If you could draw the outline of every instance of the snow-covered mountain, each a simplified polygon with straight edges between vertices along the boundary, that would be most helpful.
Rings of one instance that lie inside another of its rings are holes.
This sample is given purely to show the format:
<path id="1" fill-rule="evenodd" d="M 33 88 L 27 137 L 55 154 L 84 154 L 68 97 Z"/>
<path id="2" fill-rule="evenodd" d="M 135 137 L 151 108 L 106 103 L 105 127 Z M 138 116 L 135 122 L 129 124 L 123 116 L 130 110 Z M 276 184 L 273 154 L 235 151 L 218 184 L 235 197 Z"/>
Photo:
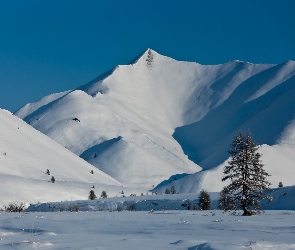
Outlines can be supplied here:
<path id="1" fill-rule="evenodd" d="M 122 190 L 122 184 L 106 174 L 97 169 L 62 146 L 30 126 L 23 121 L 7 111 L 0 109 L 0 189 L 0 206 L 14 200 L 18 200 L 35 203 L 37 202 L 86 199 L 91 188 L 94 184 L 98 196 L 102 190 L 106 190 L 109 194 L 115 196 L 118 192 Z M 55 183 L 50 182 L 52 176 L 55 176 Z M 48 168 L 50 175 L 46 174 Z M 95 171 L 91 174 L 91 170 Z"/>
<path id="2" fill-rule="evenodd" d="M 19 110 L 15 114 L 37 129 L 50 137 L 101 170 L 129 187 L 140 188 L 150 188 L 173 175 L 187 173 L 191 174 L 201 170 L 200 165 L 205 171 L 187 177 L 196 188 L 189 189 L 196 192 L 205 182 L 214 192 L 221 184 L 213 179 L 221 167 L 214 168 L 223 163 L 228 157 L 227 151 L 234 135 L 238 129 L 250 130 L 258 144 L 268 144 L 275 153 L 280 145 L 288 143 L 288 150 L 280 154 L 266 153 L 262 158 L 271 163 L 266 167 L 275 179 L 292 184 L 286 176 L 290 176 L 290 171 L 295 174 L 294 158 L 290 156 L 294 152 L 295 136 L 295 62 L 291 61 L 278 65 L 262 64 L 254 64 L 238 61 L 233 61 L 218 65 L 202 65 L 190 62 L 182 62 L 163 56 L 149 49 L 128 65 L 119 66 L 88 83 L 72 91 L 48 96 L 34 103 L 28 104 Z M 268 160 L 270 156 L 283 154 L 288 163 L 278 166 Z M 209 179 L 207 173 L 212 173 Z"/>

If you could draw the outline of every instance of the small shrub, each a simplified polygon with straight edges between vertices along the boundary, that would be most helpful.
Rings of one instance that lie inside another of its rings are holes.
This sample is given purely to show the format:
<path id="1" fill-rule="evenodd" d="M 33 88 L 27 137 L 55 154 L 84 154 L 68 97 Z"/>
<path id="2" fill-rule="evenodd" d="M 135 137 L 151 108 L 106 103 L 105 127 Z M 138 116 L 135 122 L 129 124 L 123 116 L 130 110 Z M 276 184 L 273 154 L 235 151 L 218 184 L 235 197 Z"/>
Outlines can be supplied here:
<path id="1" fill-rule="evenodd" d="M 283 187 L 283 183 L 281 182 L 280 181 L 278 187 Z"/>
<path id="2" fill-rule="evenodd" d="M 117 210 L 118 212 L 122 212 L 123 210 L 123 206 L 121 205 L 117 205 Z"/>

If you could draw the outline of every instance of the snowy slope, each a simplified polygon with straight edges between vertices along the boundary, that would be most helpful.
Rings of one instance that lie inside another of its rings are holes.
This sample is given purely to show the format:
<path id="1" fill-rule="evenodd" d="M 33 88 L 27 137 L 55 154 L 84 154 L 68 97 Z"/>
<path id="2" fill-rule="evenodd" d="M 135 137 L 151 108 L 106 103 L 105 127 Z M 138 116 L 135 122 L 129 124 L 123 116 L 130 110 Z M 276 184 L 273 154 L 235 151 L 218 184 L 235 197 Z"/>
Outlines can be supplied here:
<path id="1" fill-rule="evenodd" d="M 14 200 L 21 200 L 27 202 L 72 200 L 73 199 L 86 199 L 91 188 L 94 185 L 97 191 L 107 190 L 109 194 L 115 196 L 122 188 L 122 184 L 106 174 L 98 170 L 62 146 L 41 133 L 7 111 L 0 109 L 0 202 L 0 206 Z M 54 184 L 50 182 L 51 176 L 55 177 L 56 181 Z M 51 175 L 45 173 L 48 168 Z M 94 174 L 89 173 L 94 169 Z"/>
<path id="2" fill-rule="evenodd" d="M 265 144 L 260 147 L 259 151 L 262 155 L 262 162 L 267 173 L 271 175 L 268 179 L 272 185 L 272 187 L 278 187 L 279 182 L 283 182 L 283 185 L 289 186 L 294 185 L 294 178 L 295 170 L 294 166 L 295 162 L 295 144 L 291 144 L 281 143 L 282 144 L 270 146 Z M 183 178 L 175 180 L 170 183 L 164 182 L 159 184 L 154 190 L 156 192 L 160 194 L 164 194 L 166 187 L 170 190 L 173 185 L 179 193 L 197 193 L 204 189 L 211 192 L 218 192 L 225 186 L 229 184 L 229 182 L 222 182 L 224 165 L 228 164 L 226 160 L 224 163 L 212 169 L 201 171 L 197 173 L 183 177 Z"/>
<path id="3" fill-rule="evenodd" d="M 213 168 L 221 164 L 228 158 L 227 151 L 234 134 L 238 129 L 251 130 L 255 140 L 260 144 L 276 145 L 284 137 L 287 141 L 293 132 L 292 144 L 295 137 L 295 125 L 293 121 L 295 113 L 295 62 L 289 61 L 280 65 L 254 64 L 238 61 L 233 61 L 218 65 L 204 65 L 188 62 L 182 62 L 163 56 L 149 49 L 129 65 L 121 65 L 56 100 L 46 103 L 37 102 L 40 107 L 33 112 L 28 112 L 22 108 L 16 113 L 33 126 L 87 161 L 126 185 L 132 187 L 150 188 L 175 174 L 194 173 L 200 170 L 198 164 L 205 170 Z M 288 175 L 285 171 L 294 171 L 292 167 L 282 165 L 280 175 L 274 175 L 283 180 L 281 175 Z M 206 181 L 207 172 L 201 172 L 198 177 L 202 183 Z M 272 173 L 277 167 L 269 167 Z M 211 182 L 207 181 L 209 187 Z"/>

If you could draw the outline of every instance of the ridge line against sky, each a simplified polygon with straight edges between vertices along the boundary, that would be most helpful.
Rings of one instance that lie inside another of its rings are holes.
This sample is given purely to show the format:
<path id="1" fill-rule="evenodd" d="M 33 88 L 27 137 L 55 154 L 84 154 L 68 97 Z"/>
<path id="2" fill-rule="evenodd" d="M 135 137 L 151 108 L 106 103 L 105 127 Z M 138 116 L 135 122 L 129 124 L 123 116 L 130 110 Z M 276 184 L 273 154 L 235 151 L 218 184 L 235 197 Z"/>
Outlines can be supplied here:
<path id="1" fill-rule="evenodd" d="M 32 102 L 48 94 L 73 89 L 86 83 L 106 71 L 119 64 L 126 64 L 149 47 L 160 53 L 178 60 L 197 62 L 203 64 L 218 64 L 237 59 L 254 63 L 282 63 L 288 60 L 295 60 L 295 1 L 290 0 L 250 1 L 196 1 L 192 0 L 182 1 L 173 0 L 169 1 L 135 1 L 130 0 L 100 1 L 90 0 L 82 2 L 77 0 L 51 1 L 23 0 L 0 1 L 0 108 L 14 111 L 28 102 Z"/>

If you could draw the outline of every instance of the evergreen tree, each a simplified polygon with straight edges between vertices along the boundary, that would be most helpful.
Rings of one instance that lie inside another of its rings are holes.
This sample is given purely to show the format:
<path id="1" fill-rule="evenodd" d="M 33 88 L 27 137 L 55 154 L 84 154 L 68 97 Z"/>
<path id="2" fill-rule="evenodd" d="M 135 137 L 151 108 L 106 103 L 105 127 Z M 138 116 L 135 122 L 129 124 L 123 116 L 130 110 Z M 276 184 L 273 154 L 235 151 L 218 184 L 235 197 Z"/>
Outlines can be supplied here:
<path id="1" fill-rule="evenodd" d="M 51 182 L 54 183 L 55 181 L 55 177 L 53 175 L 51 178 Z"/>
<path id="2" fill-rule="evenodd" d="M 170 194 L 170 191 L 167 187 L 165 190 L 165 194 Z"/>
<path id="3" fill-rule="evenodd" d="M 151 50 L 149 48 L 146 60 L 147 64 L 148 67 L 152 67 L 153 63 L 153 55 Z"/>
<path id="4" fill-rule="evenodd" d="M 283 183 L 281 182 L 280 181 L 278 187 L 283 187 Z"/>
<path id="5" fill-rule="evenodd" d="M 207 191 L 203 190 L 201 190 L 201 191 L 198 198 L 199 198 L 199 200 L 198 205 L 200 210 L 210 210 L 211 200 L 210 201 L 210 196 Z"/>
<path id="6" fill-rule="evenodd" d="M 243 136 L 241 130 L 234 138 L 229 153 L 231 157 L 229 164 L 224 167 L 224 176 L 221 181 L 231 180 L 231 183 L 223 189 L 223 192 L 228 195 L 228 198 L 232 203 L 234 210 L 243 209 L 243 216 L 248 216 L 261 211 L 260 200 L 265 198 L 270 199 L 263 191 L 269 189 L 270 184 L 266 178 L 270 175 L 264 171 L 260 158 L 262 156 L 257 152 L 258 148 L 257 144 L 252 139 L 250 134 Z"/>
<path id="7" fill-rule="evenodd" d="M 107 194 L 106 191 L 102 191 L 101 196 L 101 198 L 107 198 Z"/>
<path id="8" fill-rule="evenodd" d="M 50 172 L 48 168 L 46 171 L 47 176 L 48 175 L 50 175 Z"/>
<path id="9" fill-rule="evenodd" d="M 96 196 L 94 191 L 92 190 L 90 190 L 88 198 L 91 200 L 93 200 L 97 198 L 97 196 Z"/>
<path id="10" fill-rule="evenodd" d="M 177 192 L 174 186 L 172 186 L 171 189 L 171 194 L 177 194 Z"/>

